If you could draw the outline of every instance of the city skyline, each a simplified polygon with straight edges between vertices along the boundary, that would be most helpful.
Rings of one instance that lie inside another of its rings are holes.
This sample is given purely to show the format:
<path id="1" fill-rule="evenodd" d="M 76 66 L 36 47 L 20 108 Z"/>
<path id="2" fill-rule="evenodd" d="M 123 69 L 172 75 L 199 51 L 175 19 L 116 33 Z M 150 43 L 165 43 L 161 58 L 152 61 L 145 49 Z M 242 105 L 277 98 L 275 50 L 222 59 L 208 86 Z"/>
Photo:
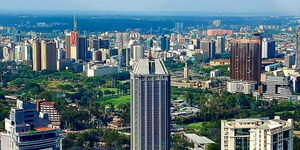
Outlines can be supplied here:
<path id="1" fill-rule="evenodd" d="M 283 3 L 279 0 L 272 0 L 272 3 L 268 0 L 241 1 L 237 0 L 231 0 L 225 1 L 221 0 L 207 1 L 189 0 L 185 1 L 181 0 L 168 0 L 160 1 L 156 0 L 148 1 L 139 1 L 135 0 L 127 1 L 114 0 L 110 1 L 102 0 L 90 0 L 86 3 L 82 3 L 82 1 L 76 0 L 71 2 L 66 0 L 51 0 L 41 1 L 37 0 L 33 0 L 29 3 L 16 0 L 4 2 L 7 4 L 0 6 L 0 13 L 37 13 L 44 14 L 42 13 L 61 14 L 69 13 L 96 14 L 101 13 L 105 14 L 130 15 L 191 15 L 199 16 L 204 15 L 299 15 L 300 11 L 294 3 L 298 2 L 295 0 L 288 0 Z M 271 9 L 266 10 L 266 6 Z M 188 4 L 194 4 L 192 5 L 186 5 Z M 42 6 L 40 7 L 34 7 L 36 6 Z"/>

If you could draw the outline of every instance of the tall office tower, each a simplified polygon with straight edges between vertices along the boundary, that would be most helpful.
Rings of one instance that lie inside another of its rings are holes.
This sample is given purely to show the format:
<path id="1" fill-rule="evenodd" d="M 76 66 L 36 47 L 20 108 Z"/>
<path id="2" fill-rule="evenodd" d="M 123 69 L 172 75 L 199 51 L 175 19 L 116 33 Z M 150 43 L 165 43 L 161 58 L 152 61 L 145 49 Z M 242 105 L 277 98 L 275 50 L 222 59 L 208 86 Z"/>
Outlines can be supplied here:
<path id="1" fill-rule="evenodd" d="M 41 44 L 41 70 L 43 70 L 56 71 L 57 69 L 56 47 L 55 42 L 51 41 L 42 41 Z"/>
<path id="2" fill-rule="evenodd" d="M 275 45 L 275 41 L 270 41 L 265 38 L 264 38 L 262 42 L 262 56 L 263 60 L 265 58 L 274 58 L 275 56 L 276 51 L 275 48 L 276 48 Z"/>
<path id="3" fill-rule="evenodd" d="M 65 37 L 66 43 L 66 57 L 67 59 L 71 58 L 71 35 L 69 32 L 68 35 L 67 33 Z"/>
<path id="4" fill-rule="evenodd" d="M 27 61 L 32 60 L 32 46 L 28 44 L 25 44 L 23 54 L 23 60 Z"/>
<path id="5" fill-rule="evenodd" d="M 216 54 L 221 54 L 225 52 L 225 38 L 221 36 L 219 36 L 217 37 L 216 48 Z"/>
<path id="6" fill-rule="evenodd" d="M 3 59 L 6 61 L 10 60 L 9 59 L 9 54 L 10 56 L 9 51 L 11 50 L 7 47 L 3 47 L 2 51 L 3 49 Z"/>
<path id="7" fill-rule="evenodd" d="M 209 58 L 214 58 L 216 49 L 216 42 L 212 40 L 211 41 L 207 40 L 201 40 L 200 45 L 200 49 L 209 53 Z"/>
<path id="8" fill-rule="evenodd" d="M 201 40 L 197 38 L 198 39 L 192 39 L 192 45 L 196 46 L 195 47 L 195 49 L 200 49 L 200 46 Z"/>
<path id="9" fill-rule="evenodd" d="M 300 27 L 297 33 L 297 36 L 296 43 L 297 41 L 296 45 L 297 43 L 296 48 L 296 64 L 295 62 L 296 66 L 296 70 L 299 70 L 300 72 Z"/>
<path id="10" fill-rule="evenodd" d="M 116 46 L 119 48 L 124 49 L 122 48 L 126 48 L 128 47 L 128 43 L 130 39 L 129 35 L 130 37 L 129 33 L 116 33 Z"/>
<path id="11" fill-rule="evenodd" d="M 236 80 L 253 81 L 260 82 L 260 76 L 261 56 L 261 41 L 259 40 L 255 40 L 239 39 L 241 40 L 236 40 L 232 43 L 231 50 L 230 69 L 231 79 Z"/>
<path id="12" fill-rule="evenodd" d="M 5 132 L 1 132 L 1 149 L 4 150 L 57 150 L 62 149 L 61 137 L 59 134 L 59 130 L 47 127 L 49 124 L 48 115 L 43 113 L 38 113 L 36 109 L 36 105 L 28 102 L 24 102 L 17 99 L 17 104 L 16 108 L 11 108 L 9 119 L 5 119 Z"/>
<path id="13" fill-rule="evenodd" d="M 88 45 L 87 40 L 86 36 L 80 36 L 78 39 L 78 59 L 85 60 L 87 59 L 87 50 L 88 48 L 87 43 Z"/>
<path id="14" fill-rule="evenodd" d="M 16 46 L 15 47 L 14 52 L 15 56 L 16 57 L 14 57 L 16 61 L 21 60 L 22 60 L 22 54 L 24 50 L 24 47 L 22 45 L 18 45 Z"/>
<path id="15" fill-rule="evenodd" d="M 79 47 L 78 49 L 79 45 L 79 41 L 78 43 L 79 39 L 78 36 L 78 32 L 72 31 L 71 33 L 70 48 L 70 57 L 71 59 L 75 59 L 75 60 L 79 59 Z"/>
<path id="16" fill-rule="evenodd" d="M 222 120 L 221 123 L 221 150 L 293 150 L 293 120 L 291 119 L 286 120 L 281 120 L 279 116 L 275 116 L 275 118 L 270 120 L 262 119 L 251 118 L 247 119 L 237 119 L 232 121 Z"/>
<path id="17" fill-rule="evenodd" d="M 284 66 L 290 68 L 292 68 L 293 65 L 295 65 L 295 54 L 287 54 L 284 59 Z"/>
<path id="18" fill-rule="evenodd" d="M 33 64 L 33 70 L 36 71 L 40 71 L 41 69 L 41 42 L 38 40 L 34 40 L 32 44 L 33 52 L 33 58 L 32 56 Z"/>
<path id="19" fill-rule="evenodd" d="M 99 48 L 108 49 L 110 48 L 110 44 L 108 39 L 98 39 L 99 41 Z"/>
<path id="20" fill-rule="evenodd" d="M 209 42 L 209 56 L 210 58 L 214 58 L 215 56 L 216 46 L 216 42 L 212 40 L 212 41 Z"/>
<path id="21" fill-rule="evenodd" d="M 138 63 L 131 74 L 131 150 L 169 150 L 170 148 L 170 105 L 170 75 L 164 65 L 162 60 L 149 58 L 151 59 L 140 59 Z"/>
<path id="22" fill-rule="evenodd" d="M 169 38 L 166 36 L 162 36 L 161 39 L 161 50 L 166 51 L 170 50 L 170 38 Z"/>
<path id="23" fill-rule="evenodd" d="M 1 61 L 4 57 L 3 45 L 2 47 L 0 44 L 0 59 Z"/>
<path id="24" fill-rule="evenodd" d="M 142 46 L 140 45 L 137 45 L 133 46 L 133 60 L 134 62 L 138 62 L 138 60 L 144 58 L 144 51 Z"/>
<path id="25" fill-rule="evenodd" d="M 99 48 L 99 44 L 98 39 L 95 39 L 95 36 L 91 36 L 89 39 L 89 43 L 88 47 L 89 45 L 89 50 L 95 49 L 93 50 L 99 50 L 100 46 Z"/>

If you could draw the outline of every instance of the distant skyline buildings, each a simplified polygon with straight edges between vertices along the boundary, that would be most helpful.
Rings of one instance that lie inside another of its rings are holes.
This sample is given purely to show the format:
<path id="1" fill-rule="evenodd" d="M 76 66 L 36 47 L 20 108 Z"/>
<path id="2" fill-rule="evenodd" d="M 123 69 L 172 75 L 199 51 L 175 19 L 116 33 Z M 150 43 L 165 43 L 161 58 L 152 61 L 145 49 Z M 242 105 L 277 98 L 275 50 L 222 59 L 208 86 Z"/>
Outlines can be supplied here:
<path id="1" fill-rule="evenodd" d="M 296 66 L 296 70 L 299 70 L 300 72 L 300 27 L 297 32 L 296 43 L 296 64 L 295 62 Z"/>

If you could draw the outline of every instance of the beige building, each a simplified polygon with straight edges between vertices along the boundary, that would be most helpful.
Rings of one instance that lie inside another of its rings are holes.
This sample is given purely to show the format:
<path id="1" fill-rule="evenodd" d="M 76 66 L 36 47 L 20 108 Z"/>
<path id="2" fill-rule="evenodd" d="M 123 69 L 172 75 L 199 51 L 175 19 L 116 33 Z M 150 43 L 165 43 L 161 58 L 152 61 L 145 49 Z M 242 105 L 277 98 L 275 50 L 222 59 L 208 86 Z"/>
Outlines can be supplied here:
<path id="1" fill-rule="evenodd" d="M 32 54 L 33 58 L 32 56 L 33 62 L 33 70 L 36 71 L 40 71 L 41 69 L 41 42 L 37 40 L 35 40 L 34 42 L 33 40 L 32 47 L 33 48 L 32 51 L 33 49 L 32 53 L 33 55 Z"/>
<path id="2" fill-rule="evenodd" d="M 56 49 L 56 44 L 52 41 L 42 41 L 41 44 L 41 70 L 48 70 L 53 71 L 57 70 L 57 66 Z"/>
<path id="3" fill-rule="evenodd" d="M 259 119 L 253 119 L 255 118 L 247 119 L 238 119 L 230 121 L 224 120 L 221 121 L 221 149 L 224 150 L 283 150 L 293 150 L 293 123 L 292 119 L 285 120 L 281 120 L 279 116 L 275 116 L 275 118 L 271 120 Z"/>

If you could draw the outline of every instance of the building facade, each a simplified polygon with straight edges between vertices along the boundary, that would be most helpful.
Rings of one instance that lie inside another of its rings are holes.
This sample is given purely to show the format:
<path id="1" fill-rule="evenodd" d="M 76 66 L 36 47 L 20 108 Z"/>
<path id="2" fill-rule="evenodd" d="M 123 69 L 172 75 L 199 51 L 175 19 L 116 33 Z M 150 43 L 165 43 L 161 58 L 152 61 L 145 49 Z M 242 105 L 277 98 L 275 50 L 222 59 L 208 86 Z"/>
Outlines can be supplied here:
<path id="1" fill-rule="evenodd" d="M 61 136 L 59 134 L 59 130 L 51 128 L 49 128 L 49 122 L 47 114 L 38 113 L 36 109 L 36 105 L 28 102 L 24 102 L 17 99 L 17 107 L 11 109 L 10 114 L 10 118 L 5 118 L 5 132 L 1 133 L 1 149 L 4 150 L 62 150 Z"/>
<path id="2" fill-rule="evenodd" d="M 261 60 L 261 41 L 259 40 L 250 40 L 242 39 L 240 40 L 235 40 L 232 44 L 231 50 L 230 69 L 230 74 L 231 79 L 235 80 L 252 81 L 260 82 L 260 76 L 261 70 L 260 72 Z"/>
<path id="3" fill-rule="evenodd" d="M 293 150 L 293 123 L 292 119 L 285 120 L 281 120 L 279 116 L 275 116 L 275 118 L 271 120 L 261 119 L 236 119 L 232 121 L 222 120 L 221 123 L 221 149 L 224 150 Z"/>
<path id="4" fill-rule="evenodd" d="M 56 48 L 56 44 L 52 41 L 45 41 L 45 40 L 41 42 L 41 70 L 57 71 L 57 57 L 56 52 L 57 52 Z"/>
<path id="5" fill-rule="evenodd" d="M 170 148 L 170 92 L 170 75 L 164 65 L 162 60 L 157 59 L 153 60 L 145 59 L 140 59 L 138 63 L 131 74 L 131 150 L 169 150 Z"/>
<path id="6" fill-rule="evenodd" d="M 295 62 L 296 66 L 296 70 L 300 70 L 300 27 L 297 33 L 297 36 L 296 43 L 297 41 L 296 46 L 296 64 Z"/>

